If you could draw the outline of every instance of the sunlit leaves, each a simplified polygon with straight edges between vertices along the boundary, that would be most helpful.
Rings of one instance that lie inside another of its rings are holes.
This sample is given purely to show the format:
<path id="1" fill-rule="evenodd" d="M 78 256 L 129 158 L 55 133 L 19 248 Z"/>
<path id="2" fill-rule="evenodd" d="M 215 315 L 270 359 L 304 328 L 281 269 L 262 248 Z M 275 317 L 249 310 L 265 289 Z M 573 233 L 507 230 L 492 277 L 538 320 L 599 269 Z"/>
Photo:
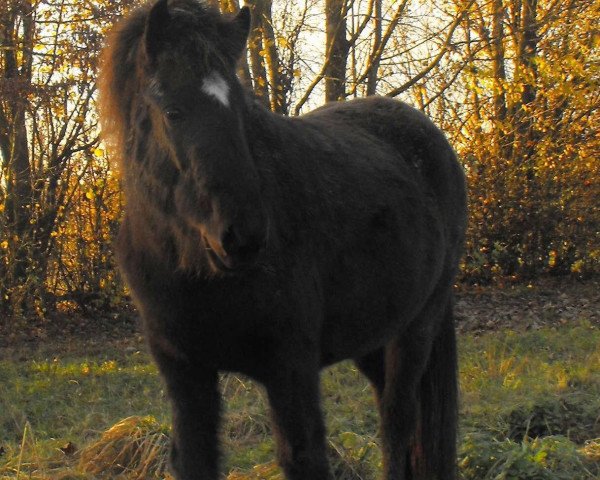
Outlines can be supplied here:
<path id="1" fill-rule="evenodd" d="M 444 110 L 431 109 L 452 138 L 465 164 L 470 185 L 471 218 L 465 269 L 469 276 L 488 280 L 498 275 L 519 276 L 551 272 L 582 274 L 599 268 L 598 260 L 591 253 L 598 249 L 598 227 L 600 219 L 596 198 L 600 195 L 598 155 L 600 148 L 597 126 L 599 121 L 598 60 L 599 53 L 593 34 L 599 6 L 593 1 L 571 2 L 568 7 L 551 10 L 553 2 L 537 1 L 534 50 L 530 52 L 520 49 L 524 41 L 521 10 L 525 2 L 504 1 L 505 10 L 500 13 L 504 34 L 499 44 L 490 38 L 496 13 L 490 8 L 494 3 L 478 1 L 464 22 L 462 34 L 465 39 L 462 61 L 466 66 L 443 104 Z"/>
<path id="2" fill-rule="evenodd" d="M 75 4 L 52 0 L 24 1 L 10 0 L 4 19 L 11 28 L 5 41 L 14 47 L 0 51 L 0 74 L 11 79 L 10 85 L 0 83 L 0 155 L 7 157 L 2 164 L 0 174 L 0 227 L 8 233 L 7 248 L 0 250 L 0 294 L 11 302 L 3 302 L 3 306 L 25 308 L 37 298 L 93 290 L 103 277 L 113 276 L 111 255 L 104 251 L 115 228 L 113 218 L 118 215 L 120 200 L 115 180 L 112 184 L 106 179 L 110 174 L 105 153 L 99 146 L 99 132 L 95 110 L 95 75 L 97 54 L 103 42 L 104 32 L 127 2 L 116 5 L 110 2 Z M 9 156 L 19 135 L 26 140 L 26 168 L 19 166 L 19 173 Z M 24 109 L 25 120 L 19 124 L 16 109 Z M 20 191 L 13 179 L 21 178 Z M 99 176 L 105 186 L 100 188 Z"/>

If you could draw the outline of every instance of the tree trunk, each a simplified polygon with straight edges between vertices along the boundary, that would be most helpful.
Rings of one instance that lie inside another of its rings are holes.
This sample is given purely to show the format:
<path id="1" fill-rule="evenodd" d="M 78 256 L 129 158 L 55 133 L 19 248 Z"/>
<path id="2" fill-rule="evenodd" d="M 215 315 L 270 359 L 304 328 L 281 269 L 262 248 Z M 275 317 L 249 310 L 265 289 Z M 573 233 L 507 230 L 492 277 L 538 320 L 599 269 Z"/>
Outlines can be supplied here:
<path id="1" fill-rule="evenodd" d="M 378 53 L 381 47 L 382 39 L 382 4 L 381 0 L 375 0 L 374 10 L 373 41 L 372 51 L 373 53 L 371 56 L 372 60 L 370 65 L 368 66 L 367 87 L 366 91 L 367 95 L 375 95 L 377 86 L 380 61 L 381 55 Z"/>
<path id="2" fill-rule="evenodd" d="M 349 43 L 346 37 L 346 0 L 326 0 L 325 5 L 326 27 L 326 46 L 327 56 L 326 60 L 327 66 L 325 70 L 325 91 L 326 101 L 331 101 L 344 100 L 346 95 L 346 71 L 349 49 Z"/>
<path id="3" fill-rule="evenodd" d="M 2 75 L 8 92 L 4 97 L 5 108 L 1 118 L 6 122 L 1 130 L 3 149 L 7 155 L 4 159 L 6 167 L 6 215 L 7 225 L 11 232 L 9 243 L 12 260 L 10 276 L 10 284 L 22 286 L 26 283 L 28 267 L 33 260 L 30 248 L 32 239 L 29 233 L 32 195 L 31 168 L 28 141 L 28 133 L 26 121 L 26 112 L 28 108 L 28 94 L 31 89 L 31 59 L 33 32 L 32 10 L 30 1 L 23 1 L 18 4 L 13 3 L 7 12 L 7 16 L 2 20 L 0 39 L 2 46 Z"/>
<path id="4" fill-rule="evenodd" d="M 263 9 L 265 3 L 261 0 L 251 0 L 248 2 L 252 9 L 252 16 L 253 22 L 249 38 L 248 45 L 250 53 L 250 68 L 252 79 L 254 93 L 266 106 L 270 106 L 268 82 L 265 60 L 263 55 L 264 49 L 262 29 L 262 24 L 264 20 Z"/>
<path id="5" fill-rule="evenodd" d="M 286 113 L 286 104 L 284 96 L 284 87 L 282 81 L 281 68 L 275 35 L 272 22 L 272 0 L 261 0 L 264 4 L 263 9 L 262 31 L 263 37 L 263 44 L 266 60 L 271 93 L 270 98 L 271 107 L 272 111 L 280 113 Z"/>
<path id="6" fill-rule="evenodd" d="M 505 69 L 504 28 L 503 24 L 504 12 L 503 0 L 493 0 L 492 7 L 492 46 L 493 52 L 492 65 L 495 85 L 494 94 L 494 111 L 496 119 L 501 122 L 505 120 L 507 115 L 507 111 L 505 90 L 506 76 Z"/>
<path id="7" fill-rule="evenodd" d="M 527 105 L 533 102 L 536 98 L 535 83 L 535 78 L 537 75 L 536 67 L 534 61 L 537 51 L 537 0 L 523 0 L 522 21 L 522 36 L 519 47 L 519 62 L 523 65 L 530 75 L 525 83 L 525 87 L 522 93 L 521 100 L 523 105 Z"/>
<path id="8" fill-rule="evenodd" d="M 534 264 L 536 253 L 543 250 L 548 246 L 540 244 L 545 236 L 544 232 L 549 227 L 539 215 L 545 210 L 540 206 L 539 180 L 536 176 L 535 159 L 536 148 L 535 115 L 533 104 L 536 99 L 536 85 L 537 71 L 535 63 L 535 57 L 537 53 L 537 0 L 522 0 L 520 37 L 518 46 L 516 71 L 521 74 L 522 90 L 515 115 L 517 139 L 514 143 L 515 147 L 514 154 L 520 164 L 523 175 L 523 186 L 522 197 L 530 200 L 524 206 L 521 221 L 530 229 L 530 234 L 523 244 L 523 257 L 527 264 Z"/>
<path id="9" fill-rule="evenodd" d="M 518 144 L 521 147 L 519 153 L 524 162 L 528 163 L 535 151 L 535 138 L 533 113 L 529 107 L 536 99 L 536 90 L 537 68 L 535 64 L 535 59 L 537 52 L 537 0 L 522 0 L 521 27 L 515 69 L 520 73 L 523 86 L 516 112 L 516 128 L 519 138 Z M 533 174 L 532 165 L 527 170 L 528 179 Z"/>

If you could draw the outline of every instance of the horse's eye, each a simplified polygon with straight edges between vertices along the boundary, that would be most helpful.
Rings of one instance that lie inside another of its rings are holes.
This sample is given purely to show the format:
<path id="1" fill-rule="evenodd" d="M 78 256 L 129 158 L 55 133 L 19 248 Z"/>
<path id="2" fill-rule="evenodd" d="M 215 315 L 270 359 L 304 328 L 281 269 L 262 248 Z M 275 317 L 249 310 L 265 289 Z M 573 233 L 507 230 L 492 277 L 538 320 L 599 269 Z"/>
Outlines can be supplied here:
<path id="1" fill-rule="evenodd" d="M 165 111 L 165 117 L 170 121 L 178 121 L 182 119 L 183 117 L 183 113 L 180 109 L 174 108 L 170 108 Z"/>

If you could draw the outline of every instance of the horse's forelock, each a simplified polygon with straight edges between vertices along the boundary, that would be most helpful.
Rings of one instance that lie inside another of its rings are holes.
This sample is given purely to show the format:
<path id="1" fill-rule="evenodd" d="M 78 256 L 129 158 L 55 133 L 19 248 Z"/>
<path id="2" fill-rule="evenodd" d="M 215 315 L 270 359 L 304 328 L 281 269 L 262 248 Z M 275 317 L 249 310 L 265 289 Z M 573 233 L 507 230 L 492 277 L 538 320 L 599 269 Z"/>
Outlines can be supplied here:
<path id="1" fill-rule="evenodd" d="M 125 158 L 125 150 L 131 122 L 130 116 L 135 107 L 134 103 L 140 101 L 139 94 L 142 82 L 154 81 L 156 89 L 160 89 L 161 85 L 150 77 L 143 77 L 147 74 L 139 63 L 144 57 L 140 53 L 143 43 L 146 22 L 152 5 L 148 4 L 139 8 L 117 25 L 109 35 L 101 57 L 101 66 L 98 77 L 99 93 L 99 108 L 104 139 L 108 147 L 120 159 Z M 204 3 L 196 0 L 174 0 L 168 5 L 173 19 L 181 30 L 176 37 L 182 52 L 192 57 L 196 67 L 208 74 L 226 68 L 230 61 L 219 47 L 223 40 L 219 36 L 218 27 L 223 21 L 218 11 Z M 123 160 L 118 160 L 117 169 Z"/>

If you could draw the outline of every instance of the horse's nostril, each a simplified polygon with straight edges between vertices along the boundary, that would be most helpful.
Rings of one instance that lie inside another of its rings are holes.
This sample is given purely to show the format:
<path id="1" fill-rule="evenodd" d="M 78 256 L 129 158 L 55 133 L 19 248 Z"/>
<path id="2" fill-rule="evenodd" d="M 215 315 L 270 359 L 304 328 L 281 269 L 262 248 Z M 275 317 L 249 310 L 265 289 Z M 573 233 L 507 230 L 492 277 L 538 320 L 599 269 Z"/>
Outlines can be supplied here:
<path id="1" fill-rule="evenodd" d="M 223 233 L 221 240 L 221 245 L 224 250 L 229 254 L 234 254 L 238 252 L 239 246 L 239 242 L 238 237 L 232 225 Z"/>
<path id="2" fill-rule="evenodd" d="M 221 246 L 226 253 L 231 256 L 236 256 L 241 259 L 248 260 L 257 255 L 264 248 L 264 241 L 256 236 L 241 236 L 233 226 L 231 226 L 223 233 L 221 240 Z"/>

